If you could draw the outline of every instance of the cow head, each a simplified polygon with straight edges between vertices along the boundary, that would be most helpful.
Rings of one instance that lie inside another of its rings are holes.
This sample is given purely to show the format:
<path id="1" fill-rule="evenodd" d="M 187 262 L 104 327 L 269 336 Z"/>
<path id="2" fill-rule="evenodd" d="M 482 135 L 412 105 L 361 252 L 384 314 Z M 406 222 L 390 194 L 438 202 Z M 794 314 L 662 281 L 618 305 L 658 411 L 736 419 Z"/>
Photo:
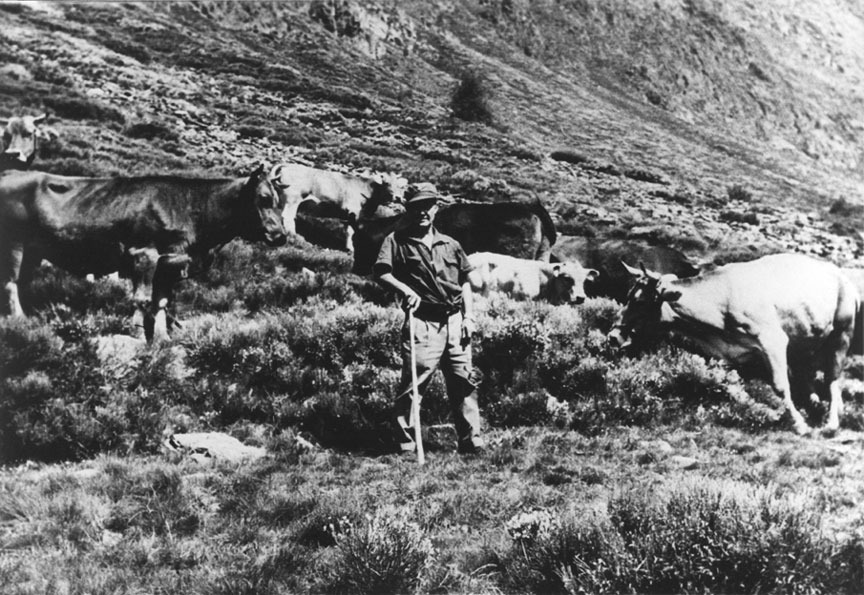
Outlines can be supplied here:
<path id="1" fill-rule="evenodd" d="M 398 174 L 392 173 L 382 174 L 378 172 L 368 177 L 369 184 L 372 191 L 363 206 L 363 212 L 371 214 L 380 206 L 396 202 L 402 202 L 408 185 L 408 180 Z"/>
<path id="2" fill-rule="evenodd" d="M 35 158 L 39 140 L 49 138 L 49 131 L 40 128 L 39 124 L 46 119 L 46 114 L 38 116 L 27 116 L 15 117 L 5 120 L 0 120 L 0 126 L 4 126 L 2 141 L 2 156 L 0 156 L 0 170 L 11 169 L 28 169 Z"/>
<path id="3" fill-rule="evenodd" d="M 559 263 L 552 264 L 553 275 L 549 283 L 549 301 L 553 304 L 580 304 L 586 299 L 585 283 L 595 280 L 599 274 L 597 270 L 584 268 L 578 263 Z"/>
<path id="4" fill-rule="evenodd" d="M 285 204 L 285 199 L 276 189 L 274 185 L 278 183 L 279 174 L 278 166 L 269 172 L 265 164 L 261 164 L 251 175 L 243 190 L 244 211 L 247 216 L 240 233 L 241 237 L 250 241 L 263 241 L 270 246 L 277 246 L 284 245 L 288 239 L 283 222 L 283 211 Z M 250 211 L 248 202 L 253 203 Z"/>
<path id="5" fill-rule="evenodd" d="M 669 287 L 669 282 L 678 278 L 674 275 L 662 275 L 646 270 L 643 265 L 640 270 L 623 263 L 627 271 L 636 279 L 628 294 L 626 300 L 608 337 L 611 343 L 620 349 L 631 351 L 639 349 L 660 323 L 663 303 L 677 301 L 681 296 L 681 292 Z"/>

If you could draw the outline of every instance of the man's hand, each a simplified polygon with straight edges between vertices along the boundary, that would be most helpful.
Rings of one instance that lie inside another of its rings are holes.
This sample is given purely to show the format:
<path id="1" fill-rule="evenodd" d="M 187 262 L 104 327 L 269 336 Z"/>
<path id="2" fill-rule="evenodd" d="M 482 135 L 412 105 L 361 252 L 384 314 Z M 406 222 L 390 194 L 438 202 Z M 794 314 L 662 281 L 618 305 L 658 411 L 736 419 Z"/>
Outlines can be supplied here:
<path id="1" fill-rule="evenodd" d="M 463 319 L 461 331 L 461 343 L 463 347 L 467 345 L 471 340 L 473 335 L 476 330 L 476 325 L 471 317 L 464 317 Z"/>
<path id="2" fill-rule="evenodd" d="M 413 312 L 420 306 L 421 300 L 417 293 L 416 293 L 411 289 L 407 287 L 403 295 L 403 301 L 402 308 L 407 312 Z"/>

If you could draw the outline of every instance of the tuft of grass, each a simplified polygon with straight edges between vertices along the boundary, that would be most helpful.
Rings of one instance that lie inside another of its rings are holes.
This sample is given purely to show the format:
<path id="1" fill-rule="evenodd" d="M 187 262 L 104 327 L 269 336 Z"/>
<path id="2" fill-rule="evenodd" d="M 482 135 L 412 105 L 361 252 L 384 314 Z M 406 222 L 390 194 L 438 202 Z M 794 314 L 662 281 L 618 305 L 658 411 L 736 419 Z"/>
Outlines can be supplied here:
<path id="1" fill-rule="evenodd" d="M 431 566 L 434 550 L 431 541 L 417 524 L 409 520 L 413 515 L 407 511 L 379 511 L 364 523 L 338 534 L 336 541 L 336 558 L 331 579 L 325 591 L 340 593 L 362 593 L 393 594 L 415 592 Z"/>

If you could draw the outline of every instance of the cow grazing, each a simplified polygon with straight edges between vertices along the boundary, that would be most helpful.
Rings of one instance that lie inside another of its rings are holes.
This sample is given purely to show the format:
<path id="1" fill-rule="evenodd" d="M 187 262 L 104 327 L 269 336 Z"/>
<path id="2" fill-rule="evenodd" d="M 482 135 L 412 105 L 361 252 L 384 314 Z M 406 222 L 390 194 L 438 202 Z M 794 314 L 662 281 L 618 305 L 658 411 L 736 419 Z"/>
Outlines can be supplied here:
<path id="1" fill-rule="evenodd" d="M 307 200 L 330 204 L 336 207 L 336 215 L 346 220 L 359 219 L 374 212 L 377 206 L 402 199 L 408 181 L 394 174 L 373 174 L 368 179 L 332 171 L 322 170 L 298 164 L 289 163 L 277 165 L 274 169 L 273 175 L 276 180 L 276 186 L 285 201 L 283 216 L 286 232 L 292 234 L 297 234 L 295 221 L 300 204 Z M 348 235 L 345 248 L 350 251 L 352 246 L 351 231 L 347 231 Z"/>
<path id="2" fill-rule="evenodd" d="M 826 429 L 837 430 L 842 404 L 838 379 L 853 336 L 860 307 L 860 297 L 852 283 L 832 264 L 796 254 L 777 254 L 748 262 L 728 264 L 696 278 L 678 279 L 673 275 L 662 276 L 646 271 L 629 270 L 637 279 L 610 335 L 610 340 L 625 348 L 659 334 L 677 335 L 704 355 L 723 358 L 738 368 L 756 365 L 783 400 L 800 434 L 809 431 L 806 423 L 793 404 L 793 395 L 800 401 L 812 394 L 817 372 L 824 373 L 824 385 L 819 392 L 831 402 Z"/>
<path id="3" fill-rule="evenodd" d="M 561 236 L 555 246 L 553 260 L 576 261 L 599 272 L 597 277 L 588 281 L 585 288 L 588 297 L 608 297 L 621 303 L 625 302 L 634 279 L 622 263 L 640 263 L 650 270 L 660 274 L 673 274 L 680 278 L 693 277 L 701 270 L 679 251 L 669 247 L 652 245 L 644 241 L 615 239 L 601 240 L 576 236 Z"/>
<path id="4" fill-rule="evenodd" d="M 488 252 L 478 252 L 467 256 L 473 269 L 467 277 L 473 292 L 486 296 L 493 292 L 504 293 L 514 298 L 523 300 L 544 299 L 555 305 L 569 303 L 581 303 L 585 298 L 584 284 L 587 279 L 596 277 L 598 271 L 591 269 L 586 269 L 578 263 L 550 263 L 533 260 L 529 260 Z"/>
<path id="5" fill-rule="evenodd" d="M 551 248 L 558 234 L 548 212 L 538 201 L 528 204 L 515 202 L 497 203 L 457 203 L 441 207 L 435 216 L 434 225 L 439 231 L 454 238 L 460 243 L 467 254 L 478 252 L 492 252 L 530 260 L 548 261 Z M 354 258 L 353 273 L 364 275 L 369 274 L 376 259 L 384 238 L 398 227 L 402 215 L 395 215 L 387 218 L 357 221 L 354 239 Z"/>
<path id="6" fill-rule="evenodd" d="M 0 171 L 11 170 L 25 170 L 30 168 L 36 156 L 39 140 L 48 140 L 51 134 L 57 135 L 53 130 L 41 128 L 39 125 L 46 119 L 47 115 L 43 114 L 39 116 L 24 116 L 14 117 L 0 121 L 0 126 L 4 127 L 2 139 L 2 155 L 0 155 Z"/>
<path id="7" fill-rule="evenodd" d="M 157 265 L 143 274 L 156 284 L 176 276 L 177 263 L 161 255 L 184 255 L 205 260 L 211 250 L 239 236 L 250 241 L 263 241 L 270 245 L 285 244 L 286 236 L 282 221 L 282 203 L 262 164 L 249 178 L 207 179 L 170 176 L 107 178 L 66 177 L 39 172 L 8 172 L 0 176 L 0 281 L 4 289 L 8 314 L 23 315 L 19 294 L 19 285 L 25 288 L 43 258 L 73 273 L 102 275 L 129 268 L 130 249 L 150 248 L 160 255 Z M 152 252 L 144 261 L 153 262 Z M 160 274 L 162 266 L 169 269 Z"/>

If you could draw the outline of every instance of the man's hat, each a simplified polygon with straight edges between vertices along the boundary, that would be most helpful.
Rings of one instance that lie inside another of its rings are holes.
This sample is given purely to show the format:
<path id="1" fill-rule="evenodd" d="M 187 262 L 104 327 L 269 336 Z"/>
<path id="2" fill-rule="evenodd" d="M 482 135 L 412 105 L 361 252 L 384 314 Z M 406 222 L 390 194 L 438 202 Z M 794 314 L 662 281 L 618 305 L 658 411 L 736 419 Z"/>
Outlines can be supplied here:
<path id="1" fill-rule="evenodd" d="M 435 185 L 427 182 L 422 182 L 420 183 L 412 184 L 405 193 L 405 202 L 406 206 L 429 201 L 436 201 L 440 199 L 440 196 Z"/>

